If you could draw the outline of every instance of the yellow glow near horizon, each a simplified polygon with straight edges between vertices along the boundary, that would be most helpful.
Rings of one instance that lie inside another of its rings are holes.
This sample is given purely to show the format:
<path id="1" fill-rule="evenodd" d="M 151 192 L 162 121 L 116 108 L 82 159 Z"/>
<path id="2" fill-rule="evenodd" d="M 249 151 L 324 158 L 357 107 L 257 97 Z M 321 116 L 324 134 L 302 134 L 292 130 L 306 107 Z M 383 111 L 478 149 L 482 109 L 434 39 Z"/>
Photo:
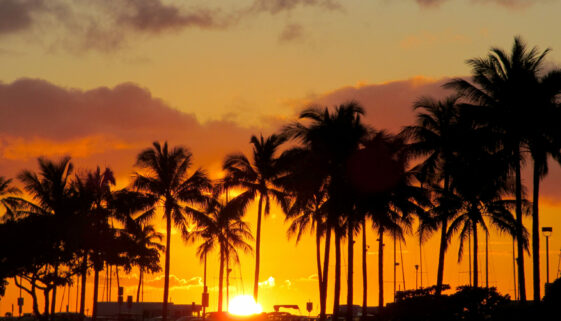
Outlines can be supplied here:
<path id="1" fill-rule="evenodd" d="M 229 305 L 229 313 L 236 315 L 241 315 L 241 316 L 257 314 L 261 313 L 263 310 L 261 305 L 255 301 L 253 297 L 249 295 L 240 295 L 230 300 Z"/>

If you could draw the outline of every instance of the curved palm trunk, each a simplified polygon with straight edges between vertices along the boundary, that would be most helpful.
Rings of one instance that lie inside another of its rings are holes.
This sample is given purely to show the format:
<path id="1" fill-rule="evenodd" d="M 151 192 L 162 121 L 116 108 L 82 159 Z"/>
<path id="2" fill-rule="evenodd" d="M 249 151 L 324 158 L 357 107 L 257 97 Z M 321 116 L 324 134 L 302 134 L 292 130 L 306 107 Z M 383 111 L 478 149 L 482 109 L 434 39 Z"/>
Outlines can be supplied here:
<path id="1" fill-rule="evenodd" d="M 519 296 L 519 300 L 526 303 L 525 275 L 524 270 L 524 251 L 522 239 L 523 239 L 523 235 L 522 231 L 523 227 L 522 218 L 522 195 L 521 172 L 520 160 L 518 158 L 515 163 L 515 169 L 516 175 L 515 179 L 516 199 L 516 212 L 517 234 L 517 240 L 518 270 Z M 516 148 L 515 153 L 515 157 L 520 157 L 520 153 L 519 148 Z"/>
<path id="2" fill-rule="evenodd" d="M 142 268 L 140 268 L 139 275 L 139 280 L 137 289 L 136 302 L 138 303 L 140 299 L 140 292 L 142 283 L 143 273 Z"/>
<path id="3" fill-rule="evenodd" d="M 315 230 L 316 236 L 316 261 L 318 277 L 318 282 L 320 298 L 320 306 L 322 301 L 323 278 L 321 262 L 321 235 L 319 223 L 316 223 L 316 232 Z"/>
<path id="4" fill-rule="evenodd" d="M 87 268 L 88 256 L 87 252 L 86 252 L 83 257 L 82 261 L 81 274 L 81 283 L 80 304 L 80 313 L 83 317 L 85 314 L 85 302 L 86 290 L 87 272 L 88 266 Z"/>
<path id="5" fill-rule="evenodd" d="M 335 263 L 335 274 L 334 295 L 333 316 L 333 320 L 338 320 L 340 307 L 340 297 L 341 275 L 341 233 L 337 227 L 335 234 L 335 256 L 336 254 Z"/>
<path id="6" fill-rule="evenodd" d="M 224 264 L 224 260 L 225 260 L 224 256 L 224 251 L 221 245 L 220 250 L 220 254 L 219 275 L 219 284 L 218 305 L 218 312 L 222 312 L 223 310 L 223 284 Z"/>
<path id="7" fill-rule="evenodd" d="M 366 321 L 367 311 L 367 264 L 366 257 L 367 253 L 366 234 L 366 218 L 362 222 L 362 271 L 363 291 L 362 314 L 362 319 Z"/>
<path id="8" fill-rule="evenodd" d="M 347 300 L 346 321 L 352 321 L 353 317 L 353 308 L 352 310 L 353 302 L 353 272 L 354 266 L 353 268 L 354 262 L 353 248 L 354 243 L 353 238 L 353 226 L 351 219 L 347 224 L 348 255 L 347 282 Z"/>
<path id="9" fill-rule="evenodd" d="M 56 283 L 53 287 L 52 293 L 51 308 L 50 306 L 51 312 L 49 313 L 53 316 L 54 316 L 56 308 L 56 300 L 57 288 Z M 57 264 L 55 264 L 54 269 L 54 276 L 57 277 L 58 277 L 58 271 L 59 265 Z"/>
<path id="10" fill-rule="evenodd" d="M 49 305 L 50 300 L 49 298 L 50 294 L 50 290 L 47 286 L 47 288 L 43 289 L 44 299 L 44 315 L 45 321 L 49 316 L 49 311 L 50 303 Z"/>
<path id="11" fill-rule="evenodd" d="M 327 296 L 329 268 L 329 261 L 331 233 L 331 225 L 328 221 L 326 228 L 326 234 L 324 254 L 324 262 L 322 280 L 321 285 L 322 287 L 320 293 L 320 321 L 325 321 L 326 319 Z"/>
<path id="12" fill-rule="evenodd" d="M 540 292 L 541 288 L 540 277 L 540 271 L 539 238 L 539 191 L 540 177 L 538 167 L 534 161 L 533 186 L 533 200 L 532 223 L 532 250 L 533 264 L 534 302 L 539 302 L 541 298 Z"/>
<path id="13" fill-rule="evenodd" d="M 94 268 L 94 289 L 93 298 L 92 317 L 92 321 L 95 321 L 97 317 L 97 307 L 99 287 L 99 272 L 98 270 Z"/>
<path id="14" fill-rule="evenodd" d="M 170 250 L 171 228 L 171 211 L 166 207 L 166 239 L 165 262 L 165 271 L 164 288 L 162 312 L 162 321 L 167 321 L 167 311 L 169 291 L 169 285 L 170 263 Z"/>
<path id="15" fill-rule="evenodd" d="M 478 287 L 478 242 L 477 229 L 477 225 L 475 221 L 472 222 L 473 236 L 473 281 L 474 287 Z"/>
<path id="16" fill-rule="evenodd" d="M 446 237 L 447 231 L 447 214 L 443 219 L 441 223 L 441 232 L 439 253 L 439 257 L 437 275 L 437 279 L 436 290 L 435 294 L 438 296 L 441 295 L 442 289 L 443 280 L 444 264 L 444 260 L 447 243 Z M 448 194 L 449 186 L 449 176 L 445 174 L 444 183 L 444 193 Z"/>
<path id="17" fill-rule="evenodd" d="M 379 231 L 379 260 L 378 264 L 379 270 L 379 308 L 383 308 L 384 304 L 384 300 L 383 273 L 383 245 L 384 247 L 383 240 L 383 236 L 384 228 L 380 226 Z"/>
<path id="18" fill-rule="evenodd" d="M 256 247 L 255 251 L 256 255 L 255 269 L 254 284 L 254 298 L 255 302 L 258 302 L 259 279 L 260 259 L 261 232 L 262 210 L 262 206 L 263 196 L 264 195 L 260 194 L 258 206 L 257 230 L 256 233 Z"/>

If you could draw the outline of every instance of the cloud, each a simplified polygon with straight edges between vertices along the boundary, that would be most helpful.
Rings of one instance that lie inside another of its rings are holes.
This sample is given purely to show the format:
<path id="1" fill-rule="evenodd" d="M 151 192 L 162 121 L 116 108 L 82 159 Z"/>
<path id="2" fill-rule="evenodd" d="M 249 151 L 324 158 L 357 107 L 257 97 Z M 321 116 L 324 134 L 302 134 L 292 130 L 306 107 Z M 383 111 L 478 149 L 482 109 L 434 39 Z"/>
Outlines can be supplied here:
<path id="1" fill-rule="evenodd" d="M 44 155 L 53 159 L 69 153 L 80 167 L 109 166 L 120 176 L 130 175 L 136 156 L 142 149 L 150 147 L 153 141 L 169 141 L 170 145 L 183 145 L 189 148 L 193 154 L 195 164 L 203 164 L 207 169 L 211 166 L 211 172 L 218 169 L 225 154 L 249 147 L 249 137 L 259 131 L 255 128 L 244 128 L 231 121 L 219 120 L 201 124 L 193 114 L 181 112 L 172 108 L 160 99 L 153 97 L 148 90 L 132 83 L 123 83 L 112 88 L 102 87 L 89 90 L 82 90 L 63 88 L 43 80 L 33 79 L 20 79 L 8 84 L 0 83 L 0 161 L 1 175 L 14 176 L 23 169 L 32 169 L 36 167 L 36 157 Z"/>
<path id="2" fill-rule="evenodd" d="M 266 288 L 271 288 L 275 287 L 275 278 L 271 276 L 268 279 L 262 282 L 259 282 L 259 287 Z"/>
<path id="3" fill-rule="evenodd" d="M 551 2 L 551 0 L 469 0 L 470 3 L 479 4 L 494 4 L 513 9 L 528 7 L 538 3 L 542 3 Z M 423 8 L 434 8 L 438 7 L 445 2 L 449 0 L 414 0 L 418 5 Z"/>
<path id="4" fill-rule="evenodd" d="M 323 8 L 329 10 L 341 10 L 342 6 L 336 1 L 332 0 L 255 0 L 253 4 L 250 8 L 250 11 L 259 12 L 267 12 L 274 15 L 284 11 L 290 11 L 295 9 L 299 7 L 318 7 Z"/>
<path id="5" fill-rule="evenodd" d="M 419 6 L 424 7 L 437 7 L 439 6 L 447 0 L 415 0 Z"/>
<path id="6" fill-rule="evenodd" d="M 189 279 L 180 278 L 170 273 L 169 280 L 170 288 L 175 289 L 189 289 L 193 287 L 203 287 L 202 278 L 199 276 L 193 277 Z M 163 288 L 164 284 L 164 276 L 163 274 L 151 279 L 143 281 L 147 287 Z"/>
<path id="7" fill-rule="evenodd" d="M 412 107 L 414 102 L 423 96 L 431 96 L 437 98 L 444 97 L 452 92 L 442 89 L 443 84 L 450 80 L 449 78 L 433 79 L 419 76 L 411 79 L 374 84 L 361 84 L 354 86 L 343 87 L 332 91 L 317 95 L 311 95 L 310 97 L 297 101 L 290 102 L 296 109 L 312 105 L 332 107 L 353 100 L 361 104 L 365 109 L 366 113 L 365 118 L 366 122 L 372 125 L 377 129 L 386 129 L 396 133 L 404 126 L 411 124 L 414 120 L 414 113 Z"/>
<path id="8" fill-rule="evenodd" d="M 175 32 L 190 28 L 209 29 L 223 29 L 235 25 L 244 20 L 263 13 L 274 15 L 295 10 L 301 7 L 311 7 L 323 10 L 336 10 L 342 8 L 335 0 L 256 0 L 247 6 L 231 9 L 226 12 L 220 8 L 215 8 L 204 5 L 186 7 L 182 1 L 166 2 L 159 0 L 125 0 L 121 1 L 105 0 L 91 1 L 69 0 L 2 0 L 0 4 L 0 35 L 19 34 L 24 32 L 35 33 L 51 50 L 61 47 L 73 53 L 81 53 L 89 50 L 109 52 L 127 47 L 130 40 L 146 35 L 151 36 L 164 33 Z M 43 32 L 48 29 L 49 35 Z"/>
<path id="9" fill-rule="evenodd" d="M 291 42 L 295 42 L 303 39 L 304 37 L 304 30 L 302 25 L 298 24 L 287 24 L 279 36 L 279 42 L 284 43 Z"/>

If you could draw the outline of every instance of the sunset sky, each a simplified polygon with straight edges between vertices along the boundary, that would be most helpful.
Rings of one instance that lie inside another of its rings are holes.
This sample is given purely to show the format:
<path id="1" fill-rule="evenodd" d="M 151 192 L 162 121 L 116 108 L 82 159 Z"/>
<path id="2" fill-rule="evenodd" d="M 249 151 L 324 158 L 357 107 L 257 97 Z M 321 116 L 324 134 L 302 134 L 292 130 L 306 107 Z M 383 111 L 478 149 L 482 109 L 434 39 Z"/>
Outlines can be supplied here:
<path id="1" fill-rule="evenodd" d="M 134 172 L 135 155 L 156 140 L 187 146 L 193 152 L 195 165 L 206 168 L 213 178 L 219 178 L 224 155 L 234 152 L 250 153 L 249 139 L 252 134 L 270 134 L 294 119 L 300 110 L 312 104 L 331 106 L 351 100 L 359 101 L 366 110 L 365 120 L 370 126 L 395 132 L 413 121 L 412 103 L 421 96 L 443 97 L 448 93 L 440 86 L 450 78 L 469 76 L 470 70 L 464 60 L 485 55 L 492 46 L 510 50 L 514 35 L 521 35 L 530 47 L 551 48 L 545 67 L 561 66 L 560 1 L 552 0 L 218 0 L 169 1 L 161 0 L 85 1 L 81 0 L 0 0 L 0 175 L 13 178 L 23 169 L 36 170 L 39 155 L 55 159 L 70 154 L 78 171 L 106 165 L 115 171 L 119 188 L 127 185 Z M 283 213 L 275 207 L 263 226 L 260 303 L 269 312 L 274 304 L 299 304 L 304 314 L 306 300 L 314 302 L 314 315 L 319 309 L 313 239 L 306 238 L 296 245 L 294 240 L 287 240 Z M 171 302 L 179 303 L 201 302 L 203 265 L 195 257 L 195 245 L 186 245 L 174 234 L 171 249 Z M 550 279 L 555 279 L 561 246 L 561 168 L 552 162 L 550 175 L 544 180 L 540 205 L 542 226 L 554 226 L 550 243 Z M 490 283 L 502 293 L 513 294 L 512 239 L 493 232 L 490 237 Z M 254 257 L 244 256 L 231 275 L 231 296 L 252 293 Z M 457 242 L 453 241 L 447 253 L 444 282 L 456 286 L 468 283 L 467 259 L 457 264 Z M 369 305 L 378 303 L 377 237 L 372 231 L 368 235 Z M 423 247 L 423 285 L 436 284 L 438 239 L 435 235 Z M 403 246 L 407 289 L 415 288 L 415 264 L 419 264 L 419 246 L 413 234 Z M 385 239 L 385 302 L 393 302 L 392 241 Z M 144 301 L 162 301 L 163 274 L 147 276 Z M 218 253 L 214 253 L 208 269 L 212 310 L 216 307 L 218 276 Z M 359 241 L 355 252 L 355 301 L 359 305 L 362 299 Z M 12 285 L 0 303 L 1 316 L 16 304 L 17 290 Z M 134 295 L 138 271 L 124 276 L 125 295 Z M 526 256 L 527 296 L 532 297 L 531 258 Z M 251 207 L 244 218 L 255 228 L 256 207 Z M 545 281 L 545 241 L 542 237 L 542 277 Z M 527 169 L 523 181 L 531 192 L 531 180 Z M 31 298 L 26 295 L 24 311 L 31 312 Z M 484 282 L 484 255 L 480 253 L 481 278 Z M 75 309 L 75 287 L 70 298 L 70 310 Z M 332 278 L 327 307 L 332 305 Z M 163 220 L 156 219 L 163 232 Z M 344 287 L 341 298 L 346 298 Z"/>

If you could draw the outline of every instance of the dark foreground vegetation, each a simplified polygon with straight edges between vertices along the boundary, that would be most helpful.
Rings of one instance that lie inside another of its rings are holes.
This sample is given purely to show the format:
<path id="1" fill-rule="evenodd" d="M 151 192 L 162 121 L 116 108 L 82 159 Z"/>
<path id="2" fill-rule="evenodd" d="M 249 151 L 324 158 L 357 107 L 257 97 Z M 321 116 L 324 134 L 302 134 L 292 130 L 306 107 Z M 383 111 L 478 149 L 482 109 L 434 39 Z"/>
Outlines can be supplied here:
<path id="1" fill-rule="evenodd" d="M 218 312 L 223 312 L 224 277 L 228 285 L 228 269 L 239 262 L 238 251 L 255 252 L 254 297 L 258 301 L 259 288 L 262 221 L 275 203 L 281 208 L 290 224 L 288 234 L 299 240 L 304 233 L 314 234 L 320 313 L 320 321 L 327 319 L 327 299 L 333 298 L 332 319 L 353 320 L 352 308 L 341 312 L 341 289 L 347 272 L 346 306 L 352 306 L 356 300 L 353 279 L 355 238 L 362 238 L 362 310 L 366 316 L 367 298 L 366 231 L 373 230 L 378 234 L 378 295 L 380 308 L 384 306 L 384 237 L 394 239 L 394 243 L 404 241 L 406 233 L 416 233 L 420 243 L 434 233 L 439 237 L 437 283 L 431 292 L 403 292 L 395 304 L 381 310 L 380 320 L 513 320 L 545 315 L 559 302 L 558 292 L 550 292 L 541 303 L 539 209 L 540 182 L 548 171 L 548 159 L 561 160 L 561 69 L 544 70 L 544 59 L 548 51 L 527 48 L 520 38 L 515 39 L 510 53 L 494 47 L 485 58 L 470 59 L 472 79 L 455 79 L 445 85 L 455 93 L 440 100 L 430 97 L 420 98 L 414 105 L 416 121 L 396 135 L 363 123 L 364 109 L 354 101 L 332 108 L 313 107 L 302 111 L 298 120 L 287 124 L 277 133 L 267 137 L 253 135 L 250 140 L 253 150 L 250 156 L 239 153 L 227 155 L 223 162 L 224 177 L 212 182 L 203 169 L 191 169 L 192 155 L 187 148 L 156 142 L 138 154 L 133 179 L 126 188 L 116 191 L 113 173 L 109 168 L 75 171 L 69 156 L 57 161 L 39 158 L 39 171 L 24 170 L 17 177 L 26 195 L 10 179 L 0 178 L 0 200 L 5 210 L 0 227 L 0 296 L 8 282 L 20 287 L 31 298 L 34 317 L 56 318 L 57 289 L 72 284 L 80 284 L 80 315 L 85 315 L 86 279 L 93 274 L 92 319 L 96 319 L 100 272 L 108 278 L 127 272 L 138 269 L 140 275 L 136 298 L 141 301 L 143 274 L 160 271 L 159 258 L 164 253 L 163 321 L 167 321 L 172 226 L 176 228 L 188 243 L 197 242 L 198 259 L 206 263 L 208 254 L 217 253 L 219 258 Z M 478 243 L 484 238 L 486 243 L 492 229 L 515 241 L 518 260 L 516 304 L 488 287 L 488 278 L 479 281 Z M 444 262 L 450 240 L 459 237 L 458 260 L 462 259 L 468 242 L 471 269 L 470 286 L 452 295 L 443 295 L 445 280 Z M 534 304 L 527 304 L 524 258 L 532 243 Z M 520 172 L 526 163 L 532 167 L 532 198 L 525 196 Z M 243 219 L 251 202 L 257 202 L 255 238 Z M 166 226 L 165 236 L 156 232 L 149 222 L 162 215 Z M 524 212 L 532 215 L 531 234 L 521 222 Z M 44 307 L 39 308 L 37 296 L 43 294 Z M 232 188 L 239 192 L 231 197 Z M 349 263 L 343 272 L 343 261 Z"/>

